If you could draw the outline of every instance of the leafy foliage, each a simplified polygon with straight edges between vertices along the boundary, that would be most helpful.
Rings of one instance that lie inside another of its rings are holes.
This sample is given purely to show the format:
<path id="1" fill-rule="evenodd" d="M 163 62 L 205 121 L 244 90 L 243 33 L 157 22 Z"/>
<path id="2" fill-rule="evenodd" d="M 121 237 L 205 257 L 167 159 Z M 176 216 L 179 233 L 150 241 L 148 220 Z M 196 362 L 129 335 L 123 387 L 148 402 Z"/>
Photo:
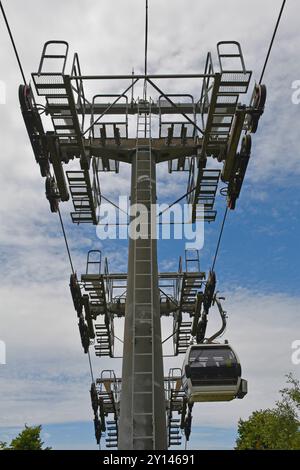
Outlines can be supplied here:
<path id="1" fill-rule="evenodd" d="M 5 442 L 0 442 L 0 450 L 52 450 L 48 447 L 43 449 L 44 442 L 42 442 L 40 435 L 43 426 L 28 427 L 26 424 L 24 430 L 20 432 L 18 436 L 13 439 L 9 445 Z"/>
<path id="2" fill-rule="evenodd" d="M 252 449 L 261 450 L 291 450 L 300 449 L 300 423 L 299 419 L 300 403 L 300 386 L 299 381 L 290 374 L 287 377 L 287 382 L 289 386 L 280 391 L 282 398 L 273 409 L 262 410 L 253 412 L 251 416 L 246 420 L 240 420 L 238 426 L 238 436 L 235 449 L 240 450 Z"/>

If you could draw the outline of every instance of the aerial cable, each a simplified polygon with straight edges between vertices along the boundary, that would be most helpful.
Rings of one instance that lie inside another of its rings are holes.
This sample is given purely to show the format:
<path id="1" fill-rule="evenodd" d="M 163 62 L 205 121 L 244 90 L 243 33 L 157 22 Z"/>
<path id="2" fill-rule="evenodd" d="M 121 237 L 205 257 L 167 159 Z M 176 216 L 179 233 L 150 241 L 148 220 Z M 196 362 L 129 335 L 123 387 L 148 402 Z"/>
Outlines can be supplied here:
<path id="1" fill-rule="evenodd" d="M 65 230 L 63 221 L 60 210 L 58 207 L 58 212 L 61 225 L 63 235 L 65 242 L 67 252 L 71 268 L 73 274 L 75 274 L 75 272 L 72 260 L 69 246 Z"/>
<path id="2" fill-rule="evenodd" d="M 270 55 L 273 45 L 276 35 L 280 22 L 284 9 L 286 2 L 286 0 L 284 0 L 281 7 L 277 21 L 275 27 L 272 38 L 270 44 L 267 54 L 264 64 L 259 82 L 259 84 L 261 84 L 263 79 L 266 68 Z"/>
<path id="3" fill-rule="evenodd" d="M 75 272 L 73 264 L 70 250 L 66 234 L 63 221 L 60 211 L 58 207 L 58 212 L 62 230 L 64 238 L 67 251 L 70 264 L 73 275 Z M 94 384 L 94 376 L 93 371 L 90 354 L 89 349 L 88 352 L 88 357 L 90 372 L 92 381 Z"/>
<path id="4" fill-rule="evenodd" d="M 164 213 L 169 210 L 173 206 L 178 203 L 189 195 L 193 192 L 194 192 L 196 188 L 194 186 L 193 188 L 189 190 L 182 196 L 174 201 L 174 202 L 170 204 L 157 215 L 157 217 L 159 217 Z"/>
<path id="5" fill-rule="evenodd" d="M 114 334 L 113 337 L 117 339 L 117 340 L 123 344 L 124 344 L 124 341 L 119 338 L 119 337 Z"/>
<path id="6" fill-rule="evenodd" d="M 162 339 L 162 344 L 163 344 L 173 337 L 174 337 L 177 332 L 180 330 L 178 329 L 173 332 L 173 333 L 163 340 Z"/>
<path id="7" fill-rule="evenodd" d="M 14 39 L 3 5 L 1 0 L 0 2 L 0 7 L 10 38 L 15 54 L 18 64 L 22 77 L 25 86 L 27 86 L 27 83 L 24 72 L 18 52 L 16 46 Z M 66 234 L 62 217 L 58 207 L 58 212 L 61 226 L 64 239 L 71 268 L 73 274 L 75 274 L 74 266 L 72 260 L 69 246 Z M 91 376 L 93 382 L 94 382 L 94 378 L 92 365 L 90 356 L 90 352 L 88 350 L 88 357 Z"/>
<path id="8" fill-rule="evenodd" d="M 214 269 L 216 262 L 218 254 L 221 241 L 223 233 L 226 220 L 228 212 L 228 206 L 227 206 L 225 211 L 223 219 L 219 236 L 215 253 L 211 270 L 214 271 Z"/>
<path id="9" fill-rule="evenodd" d="M 15 54 L 19 67 L 25 86 L 27 85 L 26 79 L 20 59 L 16 46 L 12 33 L 6 14 L 3 6 L 1 0 L 0 3 L 0 8 L 6 25 L 11 41 Z"/>
<path id="10" fill-rule="evenodd" d="M 70 264 L 73 275 L 75 272 L 72 260 L 69 246 L 65 230 L 63 221 L 60 210 L 58 208 L 58 212 L 62 230 L 64 238 L 67 251 Z M 88 357 L 90 372 L 92 381 L 94 384 L 94 376 L 93 371 L 90 354 L 89 349 L 88 352 Z"/>
<path id="11" fill-rule="evenodd" d="M 60 211 L 58 207 L 58 212 L 62 230 L 64 238 L 68 256 L 71 268 L 73 274 L 75 274 L 74 266 L 73 264 L 70 250 L 66 234 L 63 221 Z M 88 357 L 90 372 L 92 381 L 94 384 L 94 376 L 93 371 L 90 354 L 89 349 L 88 352 Z"/>
<path id="12" fill-rule="evenodd" d="M 148 45 L 148 0 L 146 0 L 146 4 L 145 9 L 146 7 L 145 24 L 145 59 L 144 70 L 144 74 L 147 75 L 147 63 Z"/>
<path id="13" fill-rule="evenodd" d="M 185 439 L 185 450 L 187 450 L 188 444 L 188 442 L 186 438 Z"/>
<path id="14" fill-rule="evenodd" d="M 148 63 L 147 65 L 148 59 L 148 0 L 146 0 L 145 3 L 145 43 L 144 62 L 144 73 L 145 77 L 144 82 L 144 88 L 143 92 L 144 96 L 143 95 L 144 100 L 146 100 L 147 90 L 147 79 L 146 79 L 148 68 Z"/>
<path id="15" fill-rule="evenodd" d="M 128 216 L 129 218 L 130 216 L 130 214 L 124 210 L 119 206 L 112 201 L 101 193 L 101 198 L 105 200 L 107 202 L 113 206 L 121 212 L 122 212 Z"/>
<path id="16" fill-rule="evenodd" d="M 88 349 L 88 357 L 90 370 L 92 382 L 94 383 L 95 382 L 94 379 L 93 371 L 92 366 L 90 354 L 90 353 Z"/>
<path id="17" fill-rule="evenodd" d="M 1 1 L 0 2 L 0 8 L 10 37 L 17 60 L 19 67 L 25 86 L 27 86 L 27 84 L 25 76 L 22 65 L 20 59 L 10 27 L 8 21 L 4 8 Z M 58 212 L 61 226 L 64 239 L 71 268 L 73 274 L 75 274 L 74 266 L 72 260 L 69 246 L 65 230 L 63 220 L 60 211 L 58 207 Z M 92 366 L 89 351 L 88 353 L 90 370 L 92 379 L 94 382 Z"/>
<path id="18" fill-rule="evenodd" d="M 69 246 L 65 230 L 63 220 L 60 211 L 58 207 L 58 212 L 62 230 L 65 242 L 69 260 L 70 262 L 71 269 L 73 274 L 75 274 L 75 272 L 72 260 Z M 90 355 L 90 351 L 88 349 L 88 357 L 90 372 L 92 381 L 94 384 L 94 377 L 91 359 Z"/>
<path id="19" fill-rule="evenodd" d="M 274 30 L 268 51 L 266 57 L 261 74 L 259 82 L 261 85 L 265 72 L 269 59 L 274 42 L 276 35 L 280 22 L 284 9 L 287 0 L 283 0 L 277 21 Z M 221 241 L 227 216 L 228 211 L 228 207 L 226 207 L 221 227 L 221 229 L 218 241 L 212 266 L 212 270 L 213 272 L 215 266 L 218 254 Z"/>

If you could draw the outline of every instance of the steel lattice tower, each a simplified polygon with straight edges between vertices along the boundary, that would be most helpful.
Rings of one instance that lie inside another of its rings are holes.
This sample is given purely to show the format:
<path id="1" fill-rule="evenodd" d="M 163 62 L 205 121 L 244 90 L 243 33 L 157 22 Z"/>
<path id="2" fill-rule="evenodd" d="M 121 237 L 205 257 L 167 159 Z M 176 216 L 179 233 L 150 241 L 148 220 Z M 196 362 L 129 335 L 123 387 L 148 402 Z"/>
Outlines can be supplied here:
<path id="1" fill-rule="evenodd" d="M 65 72 L 69 46 L 65 41 L 49 41 L 44 46 L 38 72 L 32 74 L 36 94 L 45 98 L 45 111 L 52 119 L 53 131 L 45 131 L 32 88 L 27 85 L 21 86 L 19 94 L 22 112 L 36 160 L 46 181 L 46 195 L 53 213 L 58 211 L 59 203 L 71 199 L 73 204 L 72 221 L 76 224 L 99 224 L 98 210 L 103 197 L 100 190 L 99 175 L 109 171 L 118 172 L 120 161 L 131 165 L 131 206 L 142 204 L 145 222 L 139 238 L 129 238 L 128 273 L 109 273 L 107 260 L 103 264 L 100 252 L 96 262 L 92 260 L 93 251 L 88 254 L 86 272 L 79 277 L 73 270 L 69 281 L 84 352 L 88 353 L 94 342 L 96 355 L 114 357 L 114 319 L 125 317 L 122 379 L 115 377 L 114 371 L 104 371 L 91 387 L 91 393 L 96 439 L 99 444 L 103 431 L 107 432 L 107 446 L 122 449 L 162 449 L 181 443 L 181 429 L 189 436 L 191 424 L 191 406 L 182 387 L 180 371 L 171 370 L 168 377 L 164 377 L 161 326 L 161 315 L 173 317 L 172 336 L 175 356 L 185 353 L 191 342 L 204 342 L 208 313 L 213 301 L 217 302 L 222 319 L 225 315 L 215 295 L 215 275 L 211 271 L 208 276 L 200 270 L 199 252 L 187 258 L 184 270 L 180 261 L 178 272 L 162 273 L 158 271 L 156 229 L 156 216 L 151 207 L 157 202 L 156 185 L 156 165 L 168 161 L 169 172 L 188 172 L 186 198 L 192 209 L 192 224 L 199 220 L 213 223 L 217 213 L 214 206 L 220 179 L 226 184 L 227 207 L 233 210 L 241 190 L 251 151 L 251 134 L 256 131 L 259 119 L 263 112 L 266 95 L 264 85 L 255 86 L 249 107 L 240 103 L 240 95 L 248 91 L 252 72 L 246 69 L 240 45 L 234 41 L 217 43 L 217 69 L 212 54 L 208 53 L 203 74 L 150 75 L 147 71 L 140 75 L 102 75 L 86 76 L 81 73 L 78 56 L 74 55 L 70 75 Z M 182 91 L 178 94 L 163 92 L 155 82 L 159 80 L 196 79 L 202 82 L 200 99 Z M 84 82 L 95 80 L 101 89 L 102 80 L 126 80 L 131 84 L 123 91 L 111 95 L 99 94 L 86 98 Z M 129 99 L 128 95 L 140 80 L 156 91 L 156 101 L 144 94 L 143 99 Z M 128 137 L 128 114 L 137 116 L 136 138 Z M 80 169 L 65 172 L 64 166 L 74 159 L 80 161 Z M 114 282 L 126 284 L 126 295 L 116 295 Z M 61 62 L 51 73 L 44 69 L 48 60 Z M 153 136 L 151 117 L 158 116 L 158 135 Z M 168 280 L 171 292 L 166 293 L 161 289 L 161 280 Z M 206 166 L 209 157 L 216 162 L 213 168 Z M 98 272 L 89 272 L 90 265 L 97 266 Z M 174 412 L 181 414 L 181 419 L 174 419 Z M 88 115 L 91 123 L 85 123 Z"/>

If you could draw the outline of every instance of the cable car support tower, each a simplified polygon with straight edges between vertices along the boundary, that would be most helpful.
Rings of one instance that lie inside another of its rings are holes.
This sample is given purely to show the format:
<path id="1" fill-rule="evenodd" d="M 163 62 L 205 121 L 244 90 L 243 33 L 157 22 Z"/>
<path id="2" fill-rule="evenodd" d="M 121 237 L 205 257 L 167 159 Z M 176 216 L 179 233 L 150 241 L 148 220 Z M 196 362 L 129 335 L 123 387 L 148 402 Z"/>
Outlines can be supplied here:
<path id="1" fill-rule="evenodd" d="M 216 278 L 213 269 L 208 273 L 201 271 L 198 251 L 186 252 L 184 269 L 180 259 L 178 272 L 159 272 L 157 259 L 156 218 L 151 207 L 157 202 L 156 181 L 156 165 L 167 162 L 170 173 L 186 172 L 187 184 L 184 197 L 191 207 L 191 221 L 214 222 L 217 216 L 215 203 L 221 184 L 225 185 L 226 207 L 233 211 L 240 194 L 251 152 L 251 134 L 255 133 L 265 105 L 266 89 L 263 84 L 255 84 L 250 104 L 241 103 L 241 96 L 248 92 L 252 73 L 246 67 L 240 44 L 234 41 L 220 41 L 214 54 L 208 52 L 203 72 L 191 74 L 149 74 L 147 68 L 147 33 L 145 51 L 145 69 L 143 74 L 113 75 L 83 75 L 77 53 L 73 57 L 68 72 L 69 44 L 64 41 L 48 41 L 44 46 L 38 70 L 32 74 L 32 85 L 20 85 L 19 94 L 21 109 L 36 160 L 45 179 L 46 195 L 52 212 L 59 212 L 59 204 L 71 199 L 73 206 L 71 217 L 73 224 L 99 224 L 99 207 L 105 198 L 100 189 L 100 181 L 106 172 L 118 172 L 121 161 L 131 165 L 130 204 L 142 204 L 148 221 L 143 237 L 129 240 L 128 273 L 110 273 L 107 260 L 103 261 L 100 251 L 88 252 L 86 272 L 79 276 L 73 271 L 70 278 L 70 288 L 78 320 L 79 331 L 84 352 L 88 354 L 93 344 L 97 357 L 114 357 L 114 320 L 125 317 L 122 378 L 117 378 L 112 370 L 105 371 L 91 384 L 91 395 L 97 443 L 105 432 L 107 446 L 122 449 L 161 449 L 180 444 L 182 431 L 189 438 L 193 403 L 189 401 L 182 386 L 180 369 L 174 369 L 164 378 L 161 324 L 161 316 L 173 317 L 172 337 L 175 356 L 185 353 L 190 345 L 213 342 L 224 329 L 226 317 L 216 291 Z M 206 338 L 206 328 L 209 311 L 213 304 L 217 306 L 222 319 L 223 328 L 211 338 Z M 101 93 L 102 80 L 110 80 L 119 86 L 120 80 L 128 85 L 112 94 Z M 185 82 L 191 79 L 199 81 L 200 96 L 195 97 L 184 90 Z M 96 83 L 100 93 L 89 97 L 85 86 L 87 82 Z M 137 83 L 142 81 L 144 86 L 143 98 L 135 98 L 133 91 Z M 171 79 L 181 84 L 179 94 L 169 93 L 168 88 Z M 136 137 L 131 137 L 128 116 L 136 116 Z M 52 120 L 52 129 L 46 131 L 41 116 L 41 111 Z M 158 118 L 158 132 L 154 134 L 153 117 Z M 46 100 L 42 106 L 36 103 L 35 95 Z M 166 84 L 162 89 L 157 80 Z M 73 161 L 71 170 L 65 169 Z"/>

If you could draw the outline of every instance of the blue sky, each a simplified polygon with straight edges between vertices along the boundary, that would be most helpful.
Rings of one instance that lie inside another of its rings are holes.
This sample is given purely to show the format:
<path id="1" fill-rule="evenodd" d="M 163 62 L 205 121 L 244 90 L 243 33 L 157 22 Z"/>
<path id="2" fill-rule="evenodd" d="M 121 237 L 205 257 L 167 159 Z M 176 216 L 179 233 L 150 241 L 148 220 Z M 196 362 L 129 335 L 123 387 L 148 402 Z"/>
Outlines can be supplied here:
<path id="1" fill-rule="evenodd" d="M 76 450 L 79 448 L 83 450 L 94 450 L 98 449 L 97 444 L 90 438 L 94 431 L 93 423 L 84 421 L 82 422 L 51 424 L 43 426 L 43 430 L 41 436 L 45 446 L 51 447 L 55 450 L 65 450 L 63 449 Z M 187 448 L 190 450 L 209 450 L 213 448 L 232 449 L 234 445 L 236 437 L 235 431 L 224 428 L 202 427 L 194 427 L 192 435 Z M 8 428 L 1 433 L 1 438 L 12 439 L 22 428 Z M 101 448 L 105 449 L 104 444 Z M 174 445 L 174 449 L 178 448 Z"/>
<path id="2" fill-rule="evenodd" d="M 233 448 L 238 419 L 247 417 L 253 410 L 273 406 L 284 383 L 284 375 L 291 371 L 299 378 L 299 367 L 291 363 L 291 342 L 299 337 L 299 189 L 300 163 L 298 143 L 300 106 L 291 103 L 292 82 L 300 78 L 300 70 L 297 62 L 299 1 L 289 0 L 265 76 L 269 91 L 266 110 L 256 134 L 247 176 L 236 211 L 229 213 L 217 263 L 218 290 L 226 296 L 225 307 L 229 314 L 227 337 L 241 357 L 244 375 L 249 381 L 249 395 L 244 399 L 229 403 L 196 407 L 190 448 Z M 7 343 L 7 365 L 0 367 L 0 440 L 7 440 L 17 433 L 23 424 L 42 424 L 46 444 L 58 448 L 95 448 L 88 391 L 90 383 L 86 357 L 82 354 L 74 312 L 68 289 L 69 268 L 57 216 L 49 213 L 42 180 L 33 157 L 19 110 L 17 88 L 21 80 L 5 30 L 0 24 L 0 64 L 7 64 L 0 72 L 0 79 L 6 83 L 7 105 L 0 105 L 0 130 L 2 142 L 0 191 L 2 195 L 0 245 L 1 276 L 0 337 Z M 12 0 L 5 3 L 27 76 L 36 70 L 43 42 L 51 38 L 66 38 L 79 53 L 85 73 L 130 72 L 133 64 L 137 70 L 143 66 L 144 3 L 137 0 L 104 2 L 100 7 L 97 1 L 88 0 L 84 12 L 80 2 L 74 0 L 72 13 L 58 0 L 52 2 L 29 0 L 25 8 L 21 0 Z M 222 0 L 204 1 L 189 0 L 190 7 L 184 10 L 179 0 L 150 0 L 149 68 L 153 71 L 178 71 L 178 67 L 191 72 L 201 70 L 208 49 L 214 51 L 218 39 L 235 39 L 241 41 L 247 65 L 254 70 L 254 79 L 258 79 L 274 24 L 281 2 L 255 0 L 250 8 L 247 0 L 228 0 L 225 11 Z M 69 221 L 70 205 L 61 206 L 77 272 L 84 272 L 86 251 L 100 246 L 93 227 L 75 227 Z M 201 253 L 201 268 L 206 271 L 210 268 L 224 209 L 224 200 L 219 197 L 217 222 L 206 226 L 204 247 Z M 172 201 L 185 192 L 185 182 L 175 174 L 168 176 L 165 166 L 158 173 L 158 194 L 162 201 Z M 184 241 L 160 241 L 158 246 L 161 270 L 176 270 L 179 256 L 184 252 Z M 112 271 L 126 270 L 126 242 L 103 241 L 101 247 L 104 256 L 108 256 Z M 121 175 L 101 179 L 103 193 L 113 199 L 128 192 L 129 169 L 123 165 Z M 93 365 L 97 373 L 110 366 L 106 360 L 101 363 L 94 358 Z M 78 37 L 77 30 L 83 21 L 87 26 L 84 38 Z M 212 311 L 210 323 L 213 332 L 218 323 L 217 314 Z M 66 13 L 73 15 L 66 25 Z M 116 369 L 120 371 L 120 361 L 116 360 Z M 167 360 L 166 369 L 175 363 Z M 122 323 L 116 329 L 122 335 Z M 166 322 L 165 336 L 170 327 Z M 120 15 L 112 14 L 115 7 Z M 25 28 L 34 23 L 36 28 Z"/>

